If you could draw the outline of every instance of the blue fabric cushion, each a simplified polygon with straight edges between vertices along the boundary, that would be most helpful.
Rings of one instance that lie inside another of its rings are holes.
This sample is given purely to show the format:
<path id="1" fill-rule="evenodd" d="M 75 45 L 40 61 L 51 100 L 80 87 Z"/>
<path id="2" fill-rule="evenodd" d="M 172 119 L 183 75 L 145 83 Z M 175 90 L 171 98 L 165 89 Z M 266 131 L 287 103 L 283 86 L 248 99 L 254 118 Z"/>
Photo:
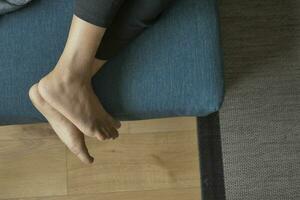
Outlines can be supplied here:
<path id="1" fill-rule="evenodd" d="M 130 120 L 156 118 L 172 116 L 204 116 L 218 110 L 223 100 L 223 75 L 219 36 L 218 19 L 215 0 L 177 0 L 174 5 L 162 15 L 160 20 L 152 27 L 148 29 L 102 68 L 93 79 L 94 90 L 106 109 L 114 116 L 122 120 Z M 54 67 L 63 49 L 66 40 L 73 9 L 73 1 L 49 0 L 34 1 L 29 7 L 0 18 L 0 124 L 13 124 L 39 122 L 45 121 L 44 117 L 32 106 L 28 96 L 28 89 Z"/>

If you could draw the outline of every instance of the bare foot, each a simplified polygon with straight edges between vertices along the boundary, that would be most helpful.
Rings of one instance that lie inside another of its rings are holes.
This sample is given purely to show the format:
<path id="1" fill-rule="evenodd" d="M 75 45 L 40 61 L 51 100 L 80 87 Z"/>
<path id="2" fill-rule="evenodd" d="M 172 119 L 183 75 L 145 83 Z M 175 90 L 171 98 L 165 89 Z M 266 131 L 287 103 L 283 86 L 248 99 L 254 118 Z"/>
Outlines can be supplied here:
<path id="1" fill-rule="evenodd" d="M 94 92 L 91 85 L 91 76 L 85 76 L 77 73 L 68 73 L 64 70 L 61 70 L 57 67 L 43 78 L 40 81 L 38 85 L 38 91 L 42 98 L 52 107 L 68 119 L 82 132 L 86 135 L 91 137 L 95 137 L 101 140 L 112 137 L 117 137 L 119 131 L 115 130 L 121 126 L 120 122 L 112 118 L 104 109 Z M 63 68 L 66 69 L 65 65 Z"/>
<path id="2" fill-rule="evenodd" d="M 30 89 L 29 94 L 31 100 L 33 104 L 45 117 L 49 122 L 52 127 L 58 136 L 69 149 L 83 162 L 88 164 L 93 162 L 94 158 L 90 156 L 90 155 L 86 146 L 83 133 L 67 119 L 62 115 L 54 109 L 46 102 L 44 100 L 40 95 L 38 91 L 38 84 L 34 84 Z"/>

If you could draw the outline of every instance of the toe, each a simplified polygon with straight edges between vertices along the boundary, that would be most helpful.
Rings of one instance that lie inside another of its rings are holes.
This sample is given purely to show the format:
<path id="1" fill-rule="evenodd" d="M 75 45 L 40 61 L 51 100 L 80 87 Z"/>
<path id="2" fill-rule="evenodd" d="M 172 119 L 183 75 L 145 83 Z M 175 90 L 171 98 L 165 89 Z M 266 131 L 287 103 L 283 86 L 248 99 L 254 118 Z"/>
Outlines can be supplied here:
<path id="1" fill-rule="evenodd" d="M 111 139 L 112 137 L 111 133 L 106 129 L 104 128 L 106 127 L 101 127 L 101 133 L 105 135 L 106 139 Z"/>
<path id="2" fill-rule="evenodd" d="M 107 123 L 103 123 L 101 120 L 97 120 L 97 122 L 93 123 L 91 131 L 91 135 L 101 141 L 108 139 L 110 139 L 112 137 L 110 133 L 105 129 L 105 127 Z"/>
<path id="3" fill-rule="evenodd" d="M 74 144 L 69 147 L 70 151 L 76 155 L 83 163 L 89 164 L 93 163 L 94 159 L 89 153 L 86 145 L 84 141 L 83 143 L 79 144 Z"/>
<path id="4" fill-rule="evenodd" d="M 106 138 L 105 134 L 101 133 L 96 133 L 95 136 L 99 141 L 104 141 L 107 137 Z"/>
<path id="5" fill-rule="evenodd" d="M 117 128 L 117 129 L 121 127 L 121 125 L 120 121 L 119 121 L 115 119 L 110 115 L 108 113 L 107 117 L 108 121 L 113 125 L 113 127 Z"/>
<path id="6" fill-rule="evenodd" d="M 113 127 L 109 127 L 109 126 L 104 129 L 108 130 L 106 131 L 109 132 L 113 139 L 117 138 L 119 135 L 118 131 Z"/>

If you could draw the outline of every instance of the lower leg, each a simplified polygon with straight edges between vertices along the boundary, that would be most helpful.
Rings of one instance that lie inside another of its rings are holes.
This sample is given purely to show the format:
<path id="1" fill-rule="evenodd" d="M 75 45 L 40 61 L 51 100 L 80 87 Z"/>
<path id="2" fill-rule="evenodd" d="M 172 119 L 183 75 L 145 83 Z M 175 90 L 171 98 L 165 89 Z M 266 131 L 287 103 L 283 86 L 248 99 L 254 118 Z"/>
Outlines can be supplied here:
<path id="1" fill-rule="evenodd" d="M 100 27 L 94 25 L 84 21 L 74 15 L 69 33 L 68 39 L 65 46 L 64 50 L 54 70 L 58 73 L 62 73 L 65 79 L 76 77 L 81 77 L 81 79 L 90 79 L 92 76 L 92 65 L 94 61 L 95 55 L 101 41 L 106 30 L 106 28 Z"/>

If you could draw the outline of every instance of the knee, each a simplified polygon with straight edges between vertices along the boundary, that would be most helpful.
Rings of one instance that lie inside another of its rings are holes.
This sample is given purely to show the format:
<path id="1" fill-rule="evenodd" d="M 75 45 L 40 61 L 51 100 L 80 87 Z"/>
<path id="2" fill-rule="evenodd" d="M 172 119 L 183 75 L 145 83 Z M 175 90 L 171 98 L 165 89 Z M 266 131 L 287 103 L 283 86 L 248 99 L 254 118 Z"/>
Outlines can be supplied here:
<path id="1" fill-rule="evenodd" d="M 132 16 L 132 25 L 136 27 L 143 28 L 150 26 L 156 21 L 161 14 L 168 6 L 172 0 L 137 0 L 139 1 L 136 6 L 136 7 L 140 8 L 138 9 L 136 8 L 137 11 Z"/>

